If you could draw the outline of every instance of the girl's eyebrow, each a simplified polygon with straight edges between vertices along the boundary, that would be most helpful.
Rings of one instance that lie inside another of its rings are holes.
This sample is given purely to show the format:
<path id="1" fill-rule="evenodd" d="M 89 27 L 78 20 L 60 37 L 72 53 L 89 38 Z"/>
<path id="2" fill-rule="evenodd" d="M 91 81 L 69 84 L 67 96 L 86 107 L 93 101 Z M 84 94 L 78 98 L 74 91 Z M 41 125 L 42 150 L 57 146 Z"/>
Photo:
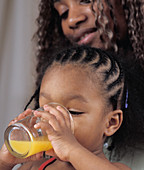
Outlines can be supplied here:
<path id="1" fill-rule="evenodd" d="M 73 95 L 69 94 L 71 95 L 67 95 L 66 100 L 69 101 L 74 100 L 78 100 L 82 102 L 87 103 L 88 102 L 83 96 L 78 94 L 79 95 Z M 40 96 L 42 96 L 49 100 L 52 100 L 51 96 L 49 94 L 42 92 L 41 91 Z"/>
<path id="2" fill-rule="evenodd" d="M 47 99 L 51 100 L 51 96 L 49 94 L 42 92 L 41 92 L 39 96 L 42 96 Z"/>
<path id="3" fill-rule="evenodd" d="M 71 101 L 72 100 L 80 100 L 82 102 L 87 103 L 87 100 L 81 95 L 69 95 L 67 98 L 67 100 Z"/>

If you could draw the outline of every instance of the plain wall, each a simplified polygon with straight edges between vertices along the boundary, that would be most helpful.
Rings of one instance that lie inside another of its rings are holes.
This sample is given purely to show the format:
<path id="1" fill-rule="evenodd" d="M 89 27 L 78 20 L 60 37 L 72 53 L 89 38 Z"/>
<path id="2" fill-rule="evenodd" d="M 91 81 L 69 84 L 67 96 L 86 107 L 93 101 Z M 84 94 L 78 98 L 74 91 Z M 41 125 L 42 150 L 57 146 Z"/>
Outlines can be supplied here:
<path id="1" fill-rule="evenodd" d="M 36 65 L 35 56 L 35 52 L 34 43 L 32 40 L 33 35 L 36 30 L 36 25 L 35 20 L 38 14 L 38 0 L 0 0 L 0 130 L 0 148 L 4 141 L 4 131 L 8 125 L 10 121 L 23 111 L 24 107 L 28 101 L 34 91 L 35 79 L 36 75 L 35 74 L 35 63 Z"/>

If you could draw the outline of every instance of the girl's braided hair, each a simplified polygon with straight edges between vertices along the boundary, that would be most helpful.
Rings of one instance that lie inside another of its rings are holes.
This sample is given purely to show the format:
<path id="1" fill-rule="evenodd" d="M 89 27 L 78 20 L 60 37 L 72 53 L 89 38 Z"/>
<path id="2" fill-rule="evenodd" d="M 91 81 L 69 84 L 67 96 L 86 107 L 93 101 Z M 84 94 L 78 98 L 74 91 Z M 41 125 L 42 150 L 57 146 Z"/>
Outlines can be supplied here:
<path id="1" fill-rule="evenodd" d="M 136 142 L 143 142 L 143 138 L 142 140 L 140 136 L 144 136 L 144 123 L 143 125 L 144 117 L 144 112 L 143 114 L 144 106 L 144 95 L 141 93 L 144 87 L 143 82 L 144 82 L 140 75 L 141 71 L 137 72 L 139 68 L 135 67 L 128 68 L 127 64 L 127 70 L 121 68 L 124 68 L 125 63 L 120 64 L 117 60 L 115 55 L 107 51 L 107 52 L 100 49 L 93 48 L 84 46 L 78 46 L 80 47 L 75 47 L 62 51 L 53 57 L 48 61 L 42 65 L 41 74 L 40 72 L 38 87 L 28 104 L 29 105 L 32 100 L 35 99 L 35 109 L 39 108 L 39 97 L 40 85 L 45 72 L 47 68 L 49 69 L 57 63 L 61 65 L 72 64 L 79 66 L 84 66 L 81 68 L 85 69 L 85 67 L 90 69 L 92 75 L 96 75 L 100 78 L 98 80 L 101 86 L 104 93 L 104 97 L 106 98 L 106 103 L 113 106 L 113 110 L 118 109 L 122 109 L 124 113 L 124 120 L 121 127 L 111 138 L 111 144 L 109 150 L 113 153 L 117 154 L 123 153 L 122 150 L 124 151 L 129 146 L 135 146 Z M 128 104 L 128 107 L 125 107 L 125 103 Z M 128 96 L 125 95 L 128 91 Z M 136 76 L 137 73 L 139 77 Z"/>
<path id="2" fill-rule="evenodd" d="M 105 2 L 108 6 L 110 11 L 110 15 L 114 23 L 114 25 L 116 36 L 116 43 L 113 38 L 113 34 L 112 30 L 110 30 L 109 26 L 109 22 L 107 17 L 104 12 L 103 8 L 102 0 L 97 0 L 98 6 L 99 12 L 100 10 L 99 16 L 100 20 L 99 20 L 101 32 L 101 34 L 107 34 L 108 40 L 103 42 L 104 43 L 106 48 L 112 47 L 117 51 L 122 48 L 125 54 L 128 50 L 133 52 L 135 57 L 142 66 L 144 67 L 144 52 L 143 54 L 144 48 L 144 5 L 143 0 L 120 0 L 121 4 L 122 4 L 128 29 L 128 42 L 123 42 L 122 44 L 118 44 L 119 36 L 117 28 L 117 22 L 116 18 L 114 14 L 114 9 L 112 5 L 110 0 L 105 0 Z M 57 12 L 54 8 L 53 4 L 53 0 L 41 0 L 39 6 L 39 15 L 37 19 L 38 30 L 37 31 L 34 37 L 35 37 L 37 44 L 38 48 L 37 53 L 37 61 L 38 61 L 36 70 L 37 72 L 37 79 L 39 79 L 39 75 L 41 71 L 42 66 L 52 55 L 55 50 L 59 47 L 64 47 L 69 46 L 71 45 L 64 35 L 61 26 L 61 20 Z M 95 12 L 93 9 L 93 4 L 95 0 L 92 0 L 92 10 Z M 49 55 L 44 55 L 47 54 L 47 51 Z"/>

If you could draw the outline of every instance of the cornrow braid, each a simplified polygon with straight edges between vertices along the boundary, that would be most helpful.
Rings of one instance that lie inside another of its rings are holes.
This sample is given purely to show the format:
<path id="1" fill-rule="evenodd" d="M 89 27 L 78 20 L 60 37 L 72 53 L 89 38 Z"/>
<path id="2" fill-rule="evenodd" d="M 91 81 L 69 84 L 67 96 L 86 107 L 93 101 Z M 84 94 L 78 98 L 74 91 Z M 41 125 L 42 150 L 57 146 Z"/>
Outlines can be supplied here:
<path id="1" fill-rule="evenodd" d="M 91 67 L 94 72 L 98 72 L 98 74 L 102 75 L 102 84 L 105 84 L 105 90 L 107 94 L 109 97 L 109 101 L 113 106 L 114 110 L 115 108 L 116 110 L 117 106 L 121 107 L 121 100 L 123 92 L 124 76 L 119 64 L 118 64 L 116 60 L 114 60 L 112 56 L 100 49 L 92 48 L 84 46 L 78 46 L 80 47 L 75 47 L 62 51 L 55 56 L 56 57 L 51 58 L 51 61 L 49 60 L 46 66 L 46 63 L 41 74 L 41 78 L 39 80 L 39 87 L 44 73 L 48 65 L 48 67 L 52 67 L 55 63 L 60 63 L 58 64 L 64 65 L 69 63 L 73 63 L 79 65 L 84 65 L 90 67 Z M 38 100 L 37 98 L 36 104 L 38 107 Z M 34 96 L 35 99 L 37 92 Z"/>
<path id="2" fill-rule="evenodd" d="M 124 82 L 124 76 L 122 70 L 116 60 L 113 59 L 110 55 L 103 51 L 99 49 L 91 48 L 84 46 L 80 46 L 82 47 L 72 48 L 67 50 L 67 52 L 63 52 L 56 57 L 55 61 L 60 63 L 63 64 L 69 63 L 73 62 L 79 64 L 86 65 L 93 68 L 93 70 L 103 75 L 103 81 L 102 83 L 106 84 L 106 92 L 109 96 L 109 102 L 113 104 L 113 108 L 116 109 L 118 105 L 121 107 L 120 104 L 116 103 L 122 98 Z"/>
<path id="3" fill-rule="evenodd" d="M 106 84 L 106 85 L 105 89 L 107 94 L 109 97 L 109 102 L 113 104 L 113 108 L 117 108 L 117 102 L 120 101 L 123 91 L 124 77 L 119 64 L 118 64 L 116 60 L 113 59 L 113 57 L 100 49 L 92 48 L 84 46 L 78 46 L 80 47 L 75 47 L 62 51 L 56 55 L 57 56 L 51 58 L 43 67 L 41 74 L 41 78 L 39 78 L 39 83 L 38 88 L 34 94 L 32 98 L 26 107 L 30 104 L 33 98 L 35 98 L 36 102 L 36 105 L 34 106 L 38 106 L 38 97 L 39 87 L 42 80 L 42 78 L 46 69 L 48 66 L 52 66 L 55 62 L 63 65 L 69 63 L 73 63 L 81 65 L 85 65 L 91 67 L 92 69 L 100 74 L 102 74 L 103 78 L 102 83 Z"/>
<path id="4" fill-rule="evenodd" d="M 108 148 L 112 156 L 114 152 L 118 156 L 123 152 L 130 146 L 136 145 L 136 136 L 141 138 L 141 134 L 144 134 L 144 124 L 143 126 L 144 116 L 143 112 L 144 108 L 144 97 L 141 93 L 144 88 L 143 84 L 144 78 L 142 75 L 140 77 L 141 69 L 138 73 L 139 66 L 138 68 L 132 67 L 130 70 L 128 67 L 128 63 L 119 63 L 116 59 L 122 59 L 122 57 L 117 56 L 113 53 L 99 49 L 85 46 L 77 46 L 67 49 L 63 50 L 51 58 L 43 67 L 41 74 L 40 74 L 38 87 L 40 87 L 41 82 L 45 72 L 54 67 L 58 64 L 59 65 L 64 66 L 68 64 L 72 64 L 79 67 L 82 66 L 83 69 L 88 68 L 91 74 L 95 76 L 96 75 L 98 76 L 98 80 L 102 88 L 105 99 L 108 105 L 111 105 L 113 108 L 113 110 L 118 109 L 122 109 L 123 111 L 124 120 L 120 129 L 111 137 L 111 144 Z M 35 98 L 35 110 L 39 105 L 38 101 L 40 88 L 38 88 L 32 97 L 29 103 Z M 126 91 L 128 91 L 128 100 L 126 100 Z M 125 102 L 129 103 L 128 104 L 128 108 L 125 108 Z"/>

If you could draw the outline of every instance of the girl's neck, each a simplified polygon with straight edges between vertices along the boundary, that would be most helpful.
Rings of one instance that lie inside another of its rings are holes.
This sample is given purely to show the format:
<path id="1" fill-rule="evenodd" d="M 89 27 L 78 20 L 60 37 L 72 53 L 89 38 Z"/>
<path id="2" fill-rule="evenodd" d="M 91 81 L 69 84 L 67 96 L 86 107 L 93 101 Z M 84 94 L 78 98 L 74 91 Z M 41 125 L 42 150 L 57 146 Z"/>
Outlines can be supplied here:
<path id="1" fill-rule="evenodd" d="M 107 159 L 103 151 L 97 151 L 93 152 L 93 154 L 103 159 Z"/>
<path id="2" fill-rule="evenodd" d="M 60 160 L 56 160 L 55 162 L 46 168 L 46 170 L 52 169 L 56 169 L 69 170 L 75 170 L 75 169 L 69 162 L 65 162 Z"/>

